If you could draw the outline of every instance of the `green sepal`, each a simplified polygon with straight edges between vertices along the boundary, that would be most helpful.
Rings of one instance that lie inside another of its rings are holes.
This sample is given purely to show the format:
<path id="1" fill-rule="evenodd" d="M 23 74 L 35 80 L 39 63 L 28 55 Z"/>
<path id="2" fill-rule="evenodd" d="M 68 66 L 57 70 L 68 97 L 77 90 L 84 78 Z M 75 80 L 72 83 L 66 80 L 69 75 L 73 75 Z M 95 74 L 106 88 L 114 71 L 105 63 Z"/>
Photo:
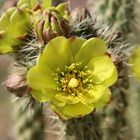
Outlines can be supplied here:
<path id="1" fill-rule="evenodd" d="M 69 16 L 69 12 L 68 3 L 66 2 L 67 3 L 62 3 L 58 5 L 55 9 L 59 12 L 62 17 L 68 20 Z"/>

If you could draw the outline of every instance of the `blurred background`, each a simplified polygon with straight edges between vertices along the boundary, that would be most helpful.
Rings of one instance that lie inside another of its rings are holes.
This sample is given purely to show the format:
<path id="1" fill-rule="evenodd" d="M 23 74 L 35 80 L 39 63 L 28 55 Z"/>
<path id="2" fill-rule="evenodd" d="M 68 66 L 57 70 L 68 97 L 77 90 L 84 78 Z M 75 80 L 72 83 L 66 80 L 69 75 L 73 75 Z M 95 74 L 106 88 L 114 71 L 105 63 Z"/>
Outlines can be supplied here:
<path id="1" fill-rule="evenodd" d="M 3 82 L 6 78 L 8 68 L 11 62 L 12 61 L 10 57 L 6 56 L 0 56 L 0 139 L 3 140 L 14 140 L 14 135 L 12 131 L 13 131 L 13 125 L 14 123 L 12 115 L 13 111 L 12 111 L 13 109 L 11 101 L 11 97 L 10 97 L 11 95 L 6 91 L 2 85 Z"/>

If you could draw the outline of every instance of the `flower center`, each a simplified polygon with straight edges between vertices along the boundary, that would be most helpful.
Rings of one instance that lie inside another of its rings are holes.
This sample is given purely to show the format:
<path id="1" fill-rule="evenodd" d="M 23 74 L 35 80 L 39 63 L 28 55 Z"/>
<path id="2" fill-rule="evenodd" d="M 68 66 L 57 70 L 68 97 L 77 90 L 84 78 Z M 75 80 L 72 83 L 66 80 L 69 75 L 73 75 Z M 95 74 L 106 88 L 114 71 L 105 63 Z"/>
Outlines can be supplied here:
<path id="1" fill-rule="evenodd" d="M 58 84 L 58 86 L 57 90 L 61 91 L 61 93 L 65 94 L 67 97 L 67 95 L 71 95 L 78 96 L 79 93 L 83 93 L 86 89 L 87 90 L 93 86 L 92 82 L 91 73 L 92 75 L 92 70 L 88 70 L 86 66 L 84 67 L 81 66 L 81 63 L 72 63 L 69 67 L 67 66 L 65 67 L 65 71 L 61 72 L 63 71 L 57 70 L 57 73 L 54 75 L 56 75 L 56 79 L 55 79 Z"/>
<path id="2" fill-rule="evenodd" d="M 78 85 L 79 84 L 77 79 L 73 78 L 71 78 L 68 85 L 70 88 L 76 88 Z"/>

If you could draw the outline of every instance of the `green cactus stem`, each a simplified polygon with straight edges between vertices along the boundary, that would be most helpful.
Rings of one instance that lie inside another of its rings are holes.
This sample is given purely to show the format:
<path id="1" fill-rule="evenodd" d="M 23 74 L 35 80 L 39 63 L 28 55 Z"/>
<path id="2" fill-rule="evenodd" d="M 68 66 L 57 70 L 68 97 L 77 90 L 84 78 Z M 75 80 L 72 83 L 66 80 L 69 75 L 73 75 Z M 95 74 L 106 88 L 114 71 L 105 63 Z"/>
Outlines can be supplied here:
<path id="1" fill-rule="evenodd" d="M 16 136 L 16 140 L 44 140 L 44 118 L 42 110 L 42 106 L 38 105 L 34 106 L 34 107 L 29 109 L 25 109 L 25 102 L 20 99 L 18 99 L 18 100 L 14 102 L 15 117 L 15 121 L 16 125 L 15 124 Z"/>
<path id="2" fill-rule="evenodd" d="M 103 1 L 98 1 L 96 6 L 97 6 L 96 10 L 97 16 L 99 20 L 104 22 L 105 23 L 109 24 L 113 27 L 111 27 L 114 31 L 119 30 L 121 29 L 124 34 L 126 34 L 132 31 L 130 31 L 130 26 L 131 22 L 134 18 L 134 2 L 135 0 L 134 1 L 130 0 L 117 0 L 119 1 L 111 0 L 105 0 Z"/>

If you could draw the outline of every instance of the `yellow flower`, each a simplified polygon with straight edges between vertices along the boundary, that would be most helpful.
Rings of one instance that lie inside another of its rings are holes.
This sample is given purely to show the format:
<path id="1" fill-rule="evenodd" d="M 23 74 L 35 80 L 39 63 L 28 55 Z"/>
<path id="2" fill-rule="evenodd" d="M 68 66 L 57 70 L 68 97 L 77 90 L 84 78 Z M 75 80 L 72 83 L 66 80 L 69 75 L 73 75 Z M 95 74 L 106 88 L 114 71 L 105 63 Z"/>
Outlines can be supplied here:
<path id="1" fill-rule="evenodd" d="M 30 22 L 29 13 L 24 9 L 26 9 L 26 5 L 24 5 L 20 7 L 13 7 L 8 9 L 0 18 L 0 53 L 8 53 L 12 51 L 14 47 L 19 45 L 23 44 L 23 42 L 22 40 L 25 36 L 30 27 Z"/>
<path id="2" fill-rule="evenodd" d="M 38 59 L 37 64 L 29 70 L 27 76 L 27 80 L 29 85 L 33 89 L 32 96 L 37 100 L 41 102 L 49 102 L 53 110 L 61 116 L 61 117 L 66 119 L 74 117 L 82 116 L 90 113 L 96 108 L 103 107 L 110 99 L 110 92 L 109 88 L 116 80 L 118 75 L 117 70 L 110 57 L 106 55 L 107 48 L 105 42 L 99 38 L 92 38 L 88 40 L 82 39 L 83 38 L 74 37 L 67 39 L 64 37 L 57 37 L 52 40 L 46 45 L 45 49 Z"/>

